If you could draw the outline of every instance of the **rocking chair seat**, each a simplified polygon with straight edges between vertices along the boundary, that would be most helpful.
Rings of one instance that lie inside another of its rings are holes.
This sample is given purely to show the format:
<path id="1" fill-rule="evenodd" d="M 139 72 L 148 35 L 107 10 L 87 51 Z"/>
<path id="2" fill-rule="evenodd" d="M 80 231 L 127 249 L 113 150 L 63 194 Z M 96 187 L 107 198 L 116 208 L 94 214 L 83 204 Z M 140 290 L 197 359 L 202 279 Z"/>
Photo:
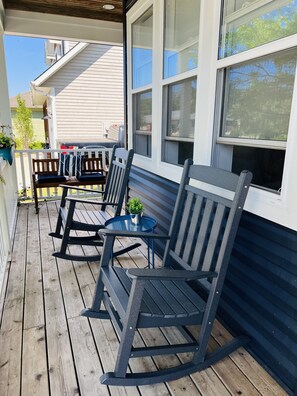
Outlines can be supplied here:
<path id="1" fill-rule="evenodd" d="M 147 280 L 144 291 L 137 324 L 137 328 L 147 328 L 153 321 L 155 326 L 161 327 L 166 326 L 191 325 L 201 321 L 205 310 L 205 302 L 193 289 L 186 281 L 182 280 Z M 129 297 L 132 283 L 132 279 L 129 275 L 130 270 L 109 266 L 102 269 L 102 279 L 105 284 L 106 290 L 103 300 L 108 311 L 110 309 L 109 300 L 109 294 L 112 293 L 114 307 L 123 322 L 126 315 Z M 149 271 L 145 269 L 142 271 Z"/>

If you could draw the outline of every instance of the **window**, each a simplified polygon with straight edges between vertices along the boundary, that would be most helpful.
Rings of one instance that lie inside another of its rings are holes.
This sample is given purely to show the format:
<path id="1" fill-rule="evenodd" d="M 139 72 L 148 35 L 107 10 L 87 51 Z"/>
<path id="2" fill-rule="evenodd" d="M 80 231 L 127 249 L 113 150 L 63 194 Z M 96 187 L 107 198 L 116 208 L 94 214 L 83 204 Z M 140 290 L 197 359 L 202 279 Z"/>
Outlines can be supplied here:
<path id="1" fill-rule="evenodd" d="M 152 91 L 150 90 L 145 92 L 139 93 L 134 95 L 134 113 L 135 117 L 134 124 L 135 122 L 134 132 L 134 148 L 137 153 L 144 156 L 151 157 L 151 140 L 152 118 Z"/>
<path id="2" fill-rule="evenodd" d="M 221 135 L 226 138 L 262 140 L 273 141 L 286 141 L 288 129 L 291 107 L 297 57 L 295 48 L 294 50 L 284 51 L 257 59 L 238 65 L 226 68 L 224 71 L 225 75 L 225 83 L 223 107 L 224 114 Z"/>
<path id="3" fill-rule="evenodd" d="M 132 78 L 133 98 L 133 144 L 135 153 L 145 156 L 151 157 L 151 145 L 152 123 L 152 90 L 146 88 L 151 87 L 152 81 L 152 72 L 153 44 L 152 40 L 153 34 L 153 7 L 151 7 L 132 24 Z"/>
<path id="4" fill-rule="evenodd" d="M 200 2 L 189 0 L 165 0 L 164 5 L 165 22 L 164 24 L 163 75 L 163 123 L 162 128 L 163 132 L 162 161 L 177 165 L 183 165 L 185 159 L 193 157 L 194 134 L 197 85 L 198 47 Z M 192 71 L 193 77 L 184 79 L 186 74 Z M 173 77 L 174 81 L 168 84 L 166 80 Z"/>
<path id="5" fill-rule="evenodd" d="M 285 150 L 277 150 L 273 149 L 252 147 L 234 146 L 232 156 L 232 172 L 239 174 L 243 169 L 247 169 L 253 171 L 253 184 L 272 191 L 280 191 L 282 183 L 283 168 L 284 164 L 285 154 Z"/>
<path id="6" fill-rule="evenodd" d="M 296 70 L 297 54 L 296 48 L 291 48 L 225 67 L 218 72 L 218 88 L 219 93 L 217 104 L 220 116 L 217 124 L 219 130 L 214 153 L 214 162 L 217 166 L 234 171 L 238 173 L 243 169 L 249 169 L 254 173 L 253 183 L 258 186 L 276 192 L 281 190 L 286 148 L 291 112 Z M 229 48 L 232 54 L 251 47 L 250 42 L 257 43 L 249 36 L 250 26 L 257 31 L 256 36 L 267 37 L 265 24 L 276 26 L 269 36 L 271 40 L 289 34 L 288 26 L 291 19 L 287 12 L 292 9 L 295 1 L 264 1 L 250 2 L 248 6 L 242 8 L 242 1 L 226 1 L 224 11 L 238 13 L 237 17 L 242 23 L 243 14 L 246 25 L 237 25 L 233 22 L 234 31 L 228 30 Z M 278 25 L 283 13 L 283 33 L 274 36 L 272 32 L 279 32 Z M 259 34 L 258 23 L 263 32 L 262 36 Z M 259 8 L 260 4 L 268 3 L 264 6 Z M 223 24 L 222 31 L 227 28 Z M 263 8 L 267 11 L 263 15 Z M 252 6 L 252 12 L 248 12 Z M 251 20 L 251 15 L 255 16 Z"/>
<path id="7" fill-rule="evenodd" d="M 297 0 L 254 0 L 250 1 L 242 0 L 224 0 L 223 21 L 221 35 L 220 58 L 226 57 L 288 36 L 297 33 L 296 13 L 297 13 Z"/>
<path id="8" fill-rule="evenodd" d="M 297 18 L 297 0 L 149 0 L 137 0 L 127 13 L 127 51 L 128 142 L 135 150 L 134 164 L 147 171 L 178 183 L 182 173 L 182 166 L 186 158 L 192 158 L 195 163 L 216 166 L 238 173 L 245 168 L 253 172 L 253 186 L 250 190 L 245 209 L 257 215 L 296 230 L 297 218 L 296 206 L 297 182 Z"/>
<path id="9" fill-rule="evenodd" d="M 196 78 L 192 78 L 186 80 L 168 85 L 164 87 L 163 99 L 164 101 L 164 110 L 163 119 L 164 124 L 163 129 L 165 133 L 163 149 L 163 157 L 164 161 L 178 165 L 183 165 L 185 159 L 193 157 L 194 128 L 195 124 L 196 90 Z"/>
<path id="10" fill-rule="evenodd" d="M 153 19 L 153 9 L 151 6 L 132 26 L 132 57 L 133 79 L 132 77 L 133 84 L 133 88 L 138 88 L 152 83 L 152 41 Z"/>
<path id="11" fill-rule="evenodd" d="M 164 39 L 164 79 L 193 69 L 197 67 L 198 59 L 198 44 L 199 24 L 199 1 L 187 0 L 165 0 L 165 16 Z"/>

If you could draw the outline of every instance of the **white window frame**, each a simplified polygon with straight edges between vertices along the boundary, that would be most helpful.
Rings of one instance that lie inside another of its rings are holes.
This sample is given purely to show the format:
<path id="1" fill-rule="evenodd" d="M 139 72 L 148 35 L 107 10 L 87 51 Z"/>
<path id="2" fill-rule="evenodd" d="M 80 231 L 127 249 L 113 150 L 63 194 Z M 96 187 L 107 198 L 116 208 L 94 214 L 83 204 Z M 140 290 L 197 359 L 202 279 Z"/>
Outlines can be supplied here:
<path id="1" fill-rule="evenodd" d="M 194 70 L 163 80 L 163 42 L 164 0 L 139 0 L 129 12 L 127 16 L 128 50 L 128 122 L 129 144 L 132 148 L 132 110 L 131 101 L 132 95 L 131 88 L 131 54 L 129 48 L 131 41 L 131 24 L 149 7 L 153 5 L 154 20 L 153 41 L 154 54 L 153 59 L 152 102 L 152 158 L 148 158 L 137 155 L 134 156 L 134 164 L 151 172 L 173 181 L 180 182 L 182 167 L 166 163 L 161 161 L 162 127 L 162 98 L 163 86 L 197 74 L 196 116 L 194 138 L 194 162 L 205 165 L 210 165 L 212 161 L 213 139 L 215 135 L 214 130 L 217 73 L 224 68 L 290 48 L 297 47 L 297 34 L 218 60 L 218 52 L 221 10 L 221 2 L 217 0 L 201 0 L 199 41 L 198 54 L 198 69 Z M 253 187 L 250 189 L 245 206 L 246 210 L 259 216 L 297 231 L 297 212 L 296 207 L 297 185 L 297 78 L 295 77 L 288 134 L 281 192 L 278 194 Z"/>
<path id="2" fill-rule="evenodd" d="M 245 209 L 259 216 L 291 228 L 297 231 L 297 215 L 294 205 L 295 199 L 297 192 L 297 160 L 296 156 L 297 148 L 297 76 L 297 69 L 296 67 L 295 79 L 292 100 L 287 142 L 259 141 L 255 141 L 242 139 L 242 145 L 253 147 L 273 148 L 286 149 L 286 154 L 285 158 L 281 191 L 279 195 L 271 192 L 252 187 L 249 193 Z M 295 47 L 297 48 L 297 33 L 295 35 L 283 38 L 273 42 L 221 59 L 216 62 L 218 72 L 230 66 L 232 66 L 281 51 Z M 240 139 L 232 139 L 216 136 L 217 143 L 240 145 Z"/>
<path id="3" fill-rule="evenodd" d="M 153 73 L 154 65 L 154 55 L 152 61 L 152 83 L 139 87 L 133 89 L 133 79 L 132 56 L 132 27 L 135 22 L 151 7 L 153 7 L 153 54 L 154 50 L 155 35 L 154 31 L 155 21 L 155 6 L 153 0 L 145 0 L 137 3 L 137 7 L 132 8 L 133 12 L 130 11 L 127 15 L 127 41 L 129 44 L 127 50 L 127 81 L 128 93 L 127 97 L 128 105 L 128 139 L 129 147 L 132 148 L 133 147 L 134 137 L 133 128 L 134 130 L 134 116 L 133 111 L 134 107 L 134 103 L 133 99 L 134 95 L 151 90 L 153 93 L 153 79 L 154 71 Z M 147 162 L 151 162 L 152 157 L 145 157 L 135 153 L 135 157 L 143 158 Z M 152 141 L 154 132 L 153 128 L 154 124 L 153 120 L 155 120 L 152 113 L 152 120 L 151 137 Z"/>

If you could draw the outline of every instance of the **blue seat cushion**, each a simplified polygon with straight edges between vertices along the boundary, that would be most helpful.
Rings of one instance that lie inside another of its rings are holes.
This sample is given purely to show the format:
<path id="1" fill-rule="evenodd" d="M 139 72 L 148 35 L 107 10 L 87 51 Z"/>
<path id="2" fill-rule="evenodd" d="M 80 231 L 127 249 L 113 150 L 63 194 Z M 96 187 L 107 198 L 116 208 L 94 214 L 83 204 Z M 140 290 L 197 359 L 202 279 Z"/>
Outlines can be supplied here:
<path id="1" fill-rule="evenodd" d="M 38 175 L 38 182 L 42 184 L 43 183 L 57 183 L 66 181 L 66 177 L 65 176 L 55 175 L 49 174 L 51 175 Z"/>
<path id="2" fill-rule="evenodd" d="M 82 172 L 78 178 L 79 181 L 81 181 L 85 182 L 90 181 L 94 182 L 96 181 L 101 182 L 105 180 L 105 175 L 104 175 L 101 173 L 84 172 L 83 174 Z"/>

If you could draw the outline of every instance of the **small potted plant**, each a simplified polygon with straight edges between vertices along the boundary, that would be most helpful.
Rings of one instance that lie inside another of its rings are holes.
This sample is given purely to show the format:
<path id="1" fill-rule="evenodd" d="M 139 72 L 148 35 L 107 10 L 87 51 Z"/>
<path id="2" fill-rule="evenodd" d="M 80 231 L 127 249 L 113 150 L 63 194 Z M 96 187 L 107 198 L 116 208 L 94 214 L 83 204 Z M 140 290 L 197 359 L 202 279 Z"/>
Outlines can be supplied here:
<path id="1" fill-rule="evenodd" d="M 10 166 L 12 163 L 12 159 L 11 148 L 12 148 L 14 144 L 14 140 L 9 136 L 5 134 L 3 133 L 5 132 L 0 132 L 0 157 L 1 157 L 9 162 Z M 1 125 L 2 131 L 4 126 L 2 126 Z"/>
<path id="2" fill-rule="evenodd" d="M 142 215 L 144 210 L 144 206 L 139 197 L 132 197 L 127 203 L 127 210 L 130 214 L 131 220 L 133 224 L 137 225 L 140 223 Z"/>

